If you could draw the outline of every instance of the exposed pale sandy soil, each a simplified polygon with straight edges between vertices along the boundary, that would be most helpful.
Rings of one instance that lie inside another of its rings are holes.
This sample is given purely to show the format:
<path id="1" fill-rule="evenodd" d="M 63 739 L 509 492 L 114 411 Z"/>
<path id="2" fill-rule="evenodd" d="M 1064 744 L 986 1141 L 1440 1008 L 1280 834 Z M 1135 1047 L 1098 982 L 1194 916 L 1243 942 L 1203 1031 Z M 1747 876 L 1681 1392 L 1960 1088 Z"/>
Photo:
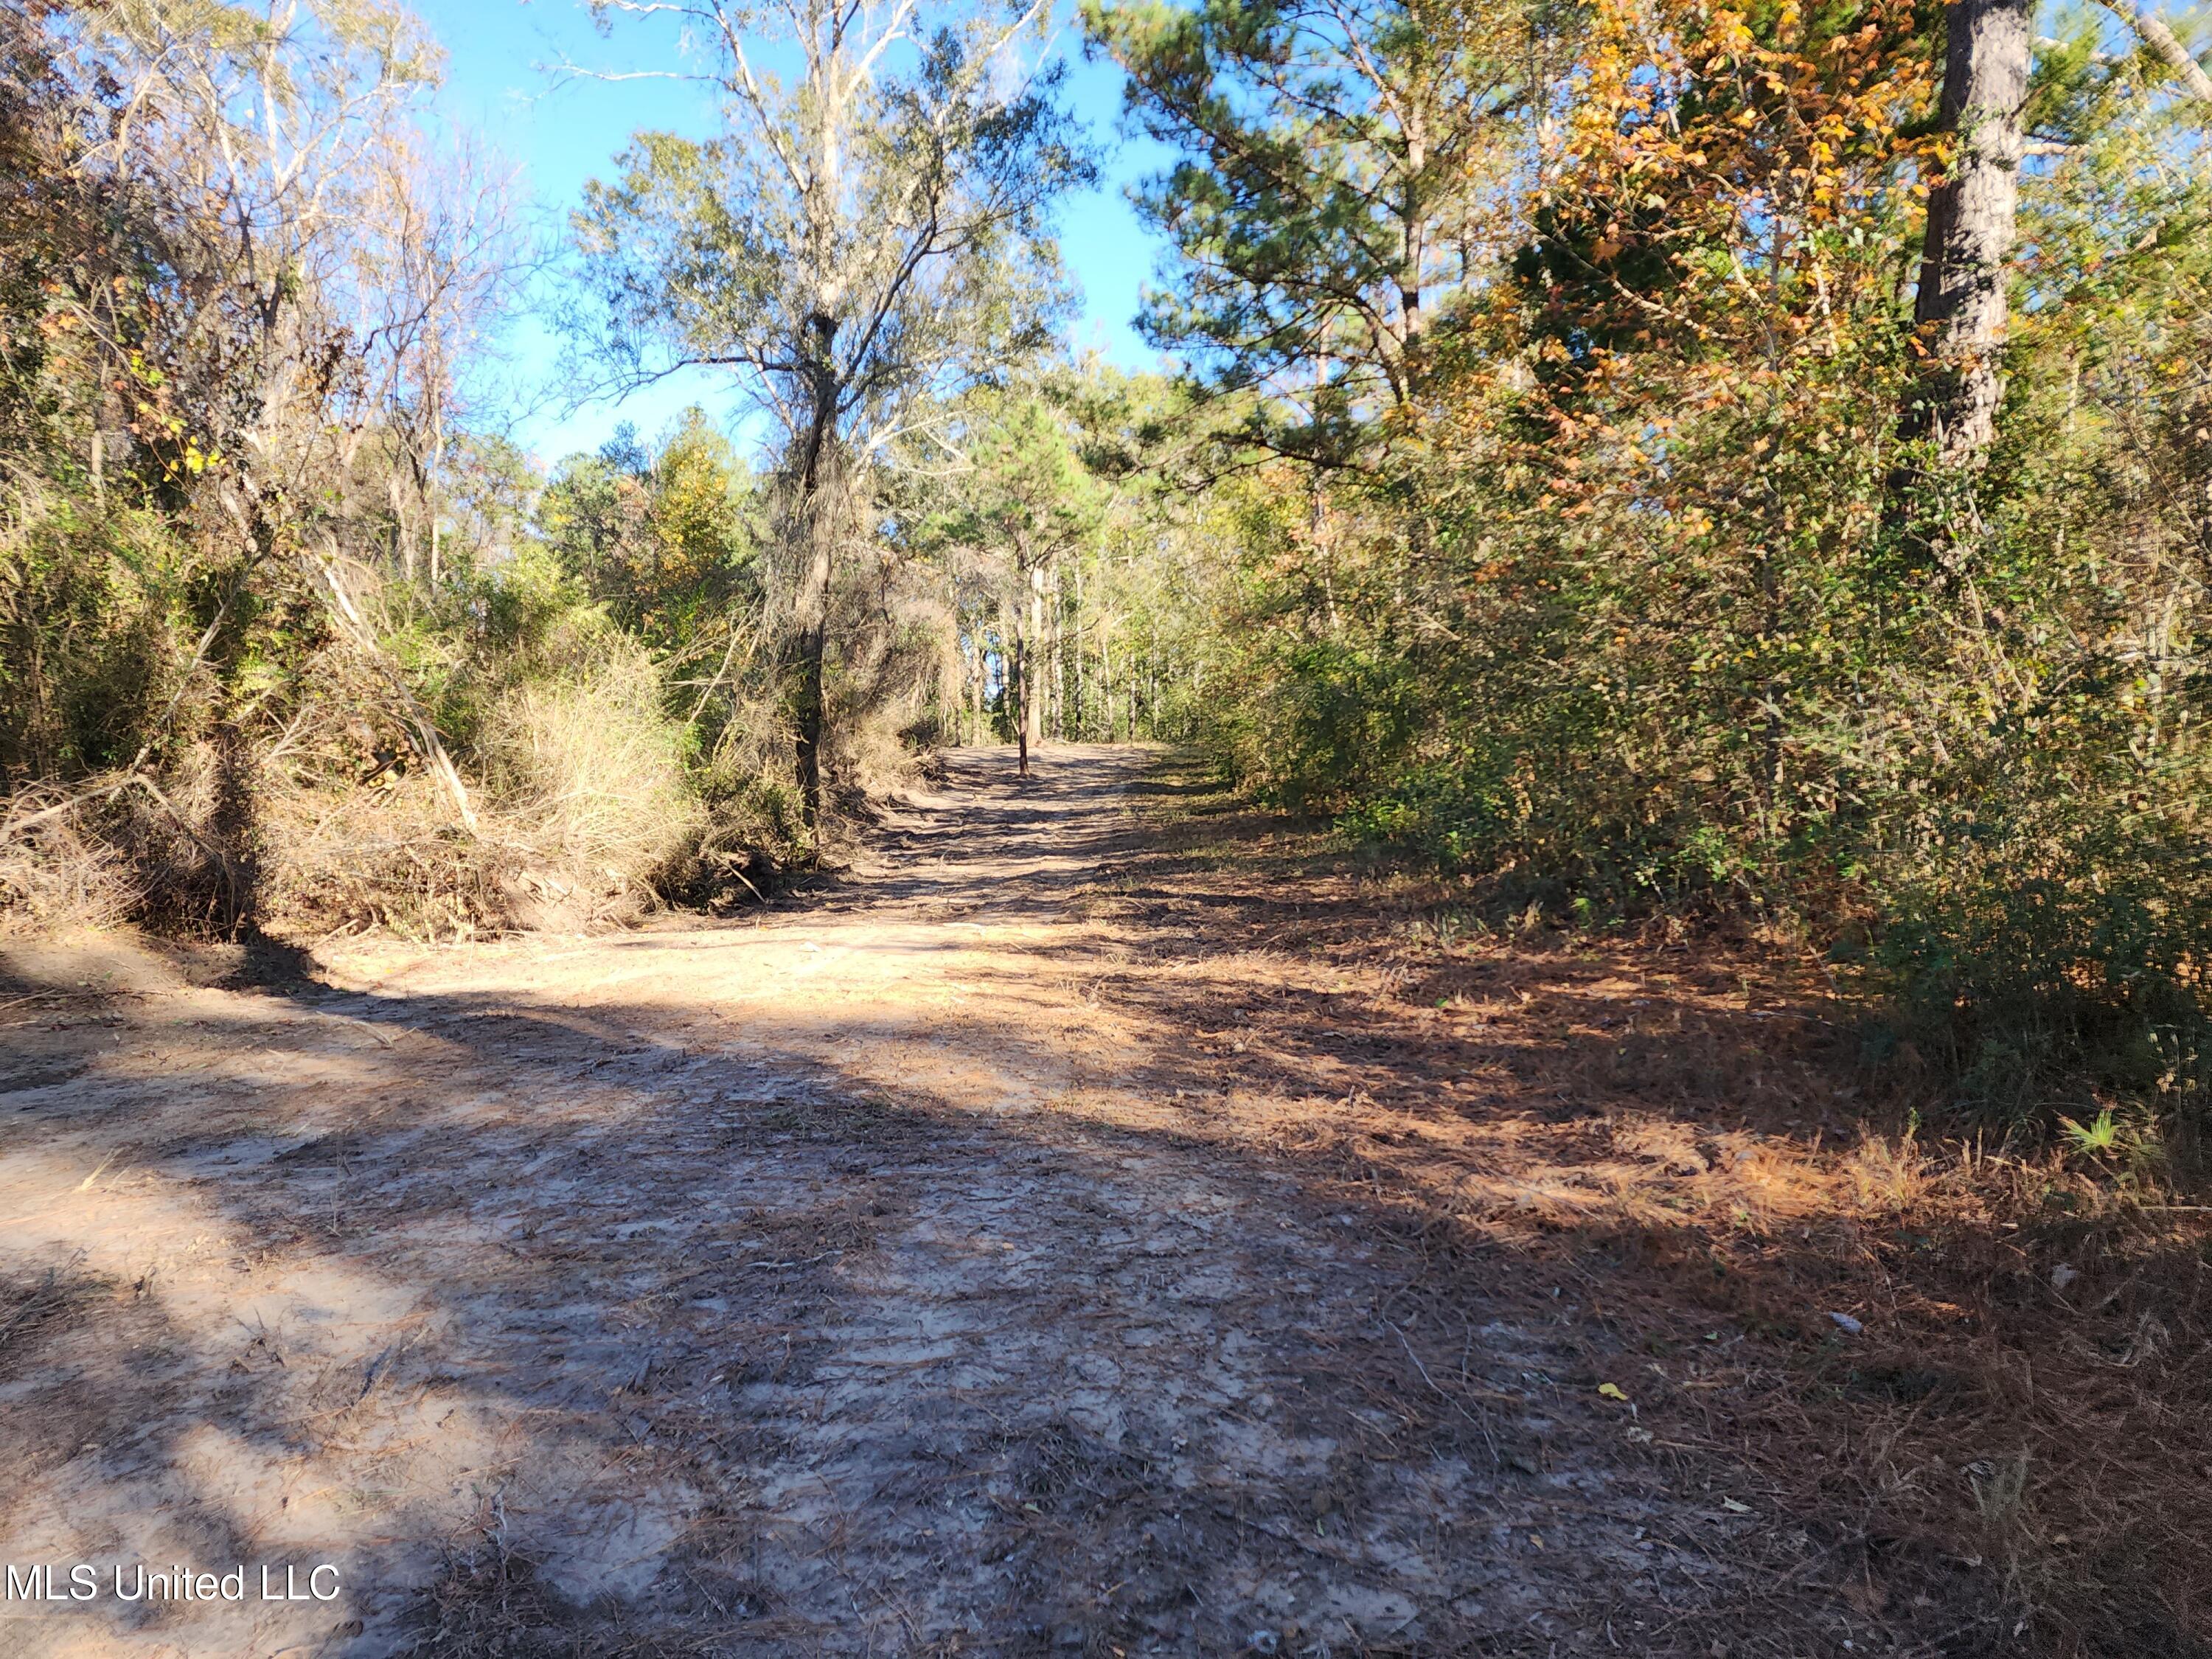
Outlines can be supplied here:
<path id="1" fill-rule="evenodd" d="M 1021 786 L 1003 753 L 955 755 L 944 790 L 907 803 L 847 879 L 744 919 L 436 950 L 355 943 L 263 966 L 260 987 L 196 986 L 191 965 L 100 942 L 17 954 L 0 1015 L 1 1560 L 100 1564 L 102 1594 L 86 1604 L 0 1605 L 0 1654 L 42 1656 L 452 1654 L 1672 1652 L 1684 1619 L 1731 1599 L 1757 1508 L 1642 1458 L 1632 1406 L 1596 1392 L 1586 1334 L 1566 1335 L 1582 1290 L 1492 1300 L 1463 1260 L 1439 1279 L 1431 1249 L 1378 1180 L 1367 1203 L 1319 1151 L 1353 1132 L 1376 1161 L 1471 1205 L 1526 1203 L 1461 1125 L 1513 1060 L 1473 1026 L 1439 1049 L 1365 978 L 1292 944 L 1240 950 L 1240 915 L 1188 883 L 1170 905 L 1145 884 L 1163 830 L 1142 817 L 1144 752 L 1062 749 Z M 337 1564 L 343 1591 L 330 1603 L 124 1604 L 105 1583 L 115 1560 L 215 1567 Z M 1836 1652 L 1844 1629 L 1807 1613 L 1796 1650 Z M 1248 1048 L 1245 1021 L 1289 1000 L 1299 1012 Z"/>

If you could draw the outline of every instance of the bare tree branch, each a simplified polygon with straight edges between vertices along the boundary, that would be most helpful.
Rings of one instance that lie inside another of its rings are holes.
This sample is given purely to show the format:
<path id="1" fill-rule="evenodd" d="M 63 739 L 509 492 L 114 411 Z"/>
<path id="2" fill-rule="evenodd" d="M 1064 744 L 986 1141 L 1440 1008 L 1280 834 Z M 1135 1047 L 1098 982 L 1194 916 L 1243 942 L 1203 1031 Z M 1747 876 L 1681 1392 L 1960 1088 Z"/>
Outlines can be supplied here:
<path id="1" fill-rule="evenodd" d="M 2142 0 L 2106 0 L 2108 9 L 2124 20 L 2143 43 L 2173 71 L 2185 91 L 2195 100 L 2212 106 L 2212 80 L 2184 46 L 2161 16 Z"/>

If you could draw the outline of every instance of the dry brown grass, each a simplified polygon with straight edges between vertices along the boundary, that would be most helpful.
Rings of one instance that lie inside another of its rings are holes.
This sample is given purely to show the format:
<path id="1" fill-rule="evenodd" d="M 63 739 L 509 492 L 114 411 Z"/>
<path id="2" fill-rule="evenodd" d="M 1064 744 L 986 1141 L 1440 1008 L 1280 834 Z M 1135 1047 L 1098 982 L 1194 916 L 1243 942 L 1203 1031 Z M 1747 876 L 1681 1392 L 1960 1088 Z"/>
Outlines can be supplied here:
<path id="1" fill-rule="evenodd" d="M 480 764 L 505 832 L 538 862 L 583 876 L 596 874 L 618 884 L 641 883 L 700 833 L 704 816 L 680 764 L 678 728 L 660 712 L 659 674 L 642 656 L 608 656 L 585 675 L 517 685 L 495 703 L 478 746 Z"/>
<path id="2" fill-rule="evenodd" d="M 67 817 L 48 820 L 17 836 L 0 838 L 0 937 L 30 934 L 49 935 L 113 928 L 127 922 L 139 908 L 143 896 L 126 859 L 112 845 L 86 833 Z M 17 805 L 19 811 L 27 816 L 54 803 L 35 796 Z"/>
<path id="3" fill-rule="evenodd" d="M 726 824 L 712 824 L 680 762 L 678 727 L 664 714 L 655 669 L 640 655 L 608 651 L 562 673 L 517 684 L 493 702 L 469 767 L 478 827 L 471 834 L 459 823 L 453 802 L 412 759 L 405 734 L 364 718 L 375 696 L 342 658 L 331 659 L 325 692 L 280 734 L 257 733 L 184 744 L 157 770 L 86 780 L 71 791 L 28 794 L 11 806 L 15 823 L 64 806 L 12 835 L 0 823 L 0 930 L 43 934 L 137 922 L 169 932 L 225 934 L 251 928 L 303 939 L 378 928 L 419 939 L 457 939 L 524 927 L 587 927 L 629 918 L 659 903 L 662 875 Z"/>

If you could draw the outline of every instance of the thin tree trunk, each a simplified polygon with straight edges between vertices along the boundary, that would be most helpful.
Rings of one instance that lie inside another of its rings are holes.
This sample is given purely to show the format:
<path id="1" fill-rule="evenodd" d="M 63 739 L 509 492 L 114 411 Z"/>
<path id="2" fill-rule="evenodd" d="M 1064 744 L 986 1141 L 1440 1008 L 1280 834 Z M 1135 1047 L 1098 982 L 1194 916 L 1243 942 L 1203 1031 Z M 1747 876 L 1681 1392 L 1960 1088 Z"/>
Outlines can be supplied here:
<path id="1" fill-rule="evenodd" d="M 828 598 L 832 562 L 829 505 L 818 490 L 809 490 L 804 514 L 804 561 L 794 611 L 797 656 L 796 713 L 796 769 L 805 820 L 810 830 L 819 829 L 822 802 L 821 750 L 825 721 L 824 693 Z"/>
<path id="2" fill-rule="evenodd" d="M 1060 742 L 1066 737 L 1066 645 L 1060 568 L 1056 561 L 1051 565 L 1047 585 L 1050 596 L 1047 678 L 1048 682 L 1045 734 Z"/>
<path id="3" fill-rule="evenodd" d="M 1074 641 L 1073 661 L 1074 684 L 1073 703 L 1075 731 L 1079 738 L 1088 740 L 1088 732 L 1085 722 L 1086 708 L 1087 686 L 1084 649 L 1083 568 L 1079 556 L 1073 566 L 1073 607 L 1072 621 L 1072 636 Z"/>
<path id="4" fill-rule="evenodd" d="M 1939 121 L 1957 137 L 1956 157 L 1930 191 L 1915 318 L 1928 358 L 1899 426 L 1907 441 L 1934 438 L 1941 463 L 1953 468 L 1978 466 L 1994 437 L 2002 386 L 2001 358 L 2008 325 L 2007 282 L 2014 248 L 2019 167 L 2025 149 L 2021 113 L 2027 93 L 2031 50 L 2031 0 L 1952 0 Z"/>
<path id="5" fill-rule="evenodd" d="M 1021 775 L 1028 776 L 1030 752 L 1041 746 L 1043 735 L 1036 659 L 1044 630 L 1044 572 L 1041 563 L 1029 568 L 1026 626 L 1020 633 L 1017 676 L 1020 684 L 1019 768 Z"/>
<path id="6" fill-rule="evenodd" d="M 999 602 L 996 663 L 1000 708 L 1008 733 L 1018 742 L 1021 735 L 1021 692 L 1018 671 L 1022 627 L 1022 610 L 1018 595 L 1001 594 Z"/>
<path id="7" fill-rule="evenodd" d="M 794 605 L 793 623 L 797 659 L 795 767 L 806 827 L 819 833 L 823 795 L 821 752 L 825 720 L 824 682 L 829 599 L 839 511 L 835 433 L 836 390 L 833 353 L 836 319 L 818 313 L 808 319 L 809 348 L 811 354 L 814 407 L 800 470 L 799 514 L 803 561 Z"/>
<path id="8" fill-rule="evenodd" d="M 440 520 L 435 494 L 437 481 L 441 477 L 447 440 L 442 396 L 434 392 L 432 399 L 432 442 L 428 471 L 422 483 L 422 497 L 428 522 L 428 578 L 433 589 L 441 581 L 441 546 Z M 437 368 L 432 383 L 434 387 L 443 386 L 442 349 L 436 356 Z"/>
<path id="9" fill-rule="evenodd" d="M 1109 611 L 1103 619 L 1100 635 L 1100 702 L 1105 717 L 1106 739 L 1109 744 L 1120 741 L 1117 731 L 1118 712 L 1115 706 L 1111 659 L 1112 617 Z"/>
<path id="10" fill-rule="evenodd" d="M 1010 687 L 1015 706 L 1012 711 L 1018 746 L 1018 775 L 1026 777 L 1029 774 L 1030 737 L 1029 652 L 1025 629 L 1018 624 L 1015 632 L 1014 658 Z"/>
<path id="11" fill-rule="evenodd" d="M 415 574 L 415 558 L 410 531 L 404 500 L 401 477 L 395 465 L 387 477 L 387 496 L 393 517 L 395 550 L 398 555 L 403 578 L 411 589 Z"/>
<path id="12" fill-rule="evenodd" d="M 1407 130 L 1406 179 L 1402 204 L 1403 243 L 1398 279 L 1401 337 L 1400 374 L 1402 398 L 1411 398 L 1419 379 L 1417 359 L 1421 351 L 1424 325 L 1422 286 L 1426 255 L 1427 204 L 1423 201 L 1417 181 L 1425 166 L 1427 146 L 1421 122 L 1412 122 Z"/>
<path id="13" fill-rule="evenodd" d="M 984 640 L 979 629 L 971 635 L 972 656 L 963 655 L 963 672 L 961 746 L 969 746 L 980 741 L 987 663 Z"/>

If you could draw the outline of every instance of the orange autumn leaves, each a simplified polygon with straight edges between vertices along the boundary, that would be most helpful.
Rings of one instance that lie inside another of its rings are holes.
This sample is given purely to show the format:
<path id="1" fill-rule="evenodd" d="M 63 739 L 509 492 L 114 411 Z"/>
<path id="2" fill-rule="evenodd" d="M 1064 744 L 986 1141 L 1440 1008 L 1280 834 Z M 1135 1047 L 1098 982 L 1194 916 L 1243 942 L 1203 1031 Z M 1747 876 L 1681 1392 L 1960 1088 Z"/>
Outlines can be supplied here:
<path id="1" fill-rule="evenodd" d="M 1574 252 L 1588 282 L 1635 321 L 1628 337 L 1641 348 L 1668 341 L 1696 356 L 1700 344 L 1740 363 L 1746 345 L 1772 363 L 1800 337 L 1814 337 L 1831 356 L 1844 347 L 1839 331 L 1863 303 L 1885 301 L 1896 269 L 1891 252 L 1929 155 L 1911 124 L 1935 99 L 1936 71 L 1928 36 L 1904 0 L 1806 9 L 1791 3 L 1738 10 L 1656 0 L 1599 0 L 1558 167 L 1538 206 L 1581 238 Z"/>

